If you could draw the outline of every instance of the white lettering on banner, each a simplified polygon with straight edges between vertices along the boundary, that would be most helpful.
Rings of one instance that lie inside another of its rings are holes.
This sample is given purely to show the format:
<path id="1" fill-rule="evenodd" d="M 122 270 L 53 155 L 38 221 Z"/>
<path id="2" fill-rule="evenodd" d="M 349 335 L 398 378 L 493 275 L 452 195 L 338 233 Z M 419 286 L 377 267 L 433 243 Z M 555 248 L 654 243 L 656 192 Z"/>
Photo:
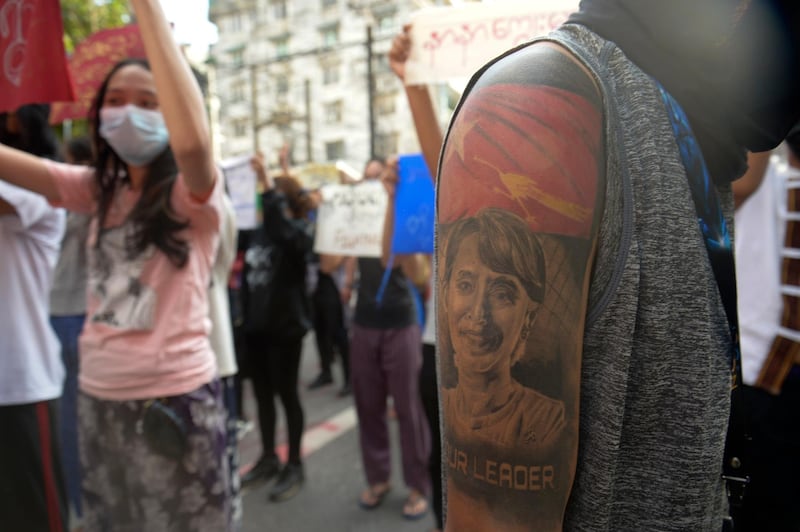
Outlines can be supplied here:
<path id="1" fill-rule="evenodd" d="M 31 3 L 24 0 L 6 0 L 0 11 L 0 36 L 10 41 L 6 47 L 3 56 L 3 72 L 5 77 L 15 85 L 19 87 L 21 83 L 26 44 L 26 37 L 23 32 L 25 11 L 33 11 L 34 7 Z"/>
<path id="2" fill-rule="evenodd" d="M 366 257 L 379 257 L 381 253 L 383 223 L 388 199 L 381 182 L 367 182 L 356 185 L 326 185 L 321 190 L 323 201 L 318 210 L 316 227 L 314 252 L 326 254 Z"/>
<path id="3" fill-rule="evenodd" d="M 408 85 L 441 82 L 470 76 L 488 61 L 507 50 L 551 31 L 563 23 L 578 6 L 578 0 L 549 0 L 537 2 L 524 1 L 462 4 L 458 6 L 425 8 L 412 15 L 412 47 L 406 67 L 405 81 Z"/>

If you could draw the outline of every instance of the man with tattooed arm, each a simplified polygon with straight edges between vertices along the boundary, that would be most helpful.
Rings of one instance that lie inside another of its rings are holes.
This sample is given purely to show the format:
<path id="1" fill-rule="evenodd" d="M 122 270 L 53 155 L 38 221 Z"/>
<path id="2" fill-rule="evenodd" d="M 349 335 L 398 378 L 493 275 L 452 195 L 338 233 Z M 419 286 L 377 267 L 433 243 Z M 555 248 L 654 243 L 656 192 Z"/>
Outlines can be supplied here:
<path id="1" fill-rule="evenodd" d="M 495 59 L 474 76 L 453 117 L 441 155 L 438 181 L 438 343 L 446 485 L 446 529 L 452 531 L 593 530 L 719 531 L 727 511 L 722 466 L 730 402 L 732 337 L 690 191 L 690 180 L 697 168 L 705 169 L 707 201 L 719 202 L 722 221 L 731 222 L 730 182 L 744 173 L 746 150 L 764 151 L 778 144 L 800 116 L 798 69 L 798 6 L 789 0 L 582 0 L 580 11 L 553 33 Z M 679 148 L 687 143 L 697 153 L 688 167 Z"/>

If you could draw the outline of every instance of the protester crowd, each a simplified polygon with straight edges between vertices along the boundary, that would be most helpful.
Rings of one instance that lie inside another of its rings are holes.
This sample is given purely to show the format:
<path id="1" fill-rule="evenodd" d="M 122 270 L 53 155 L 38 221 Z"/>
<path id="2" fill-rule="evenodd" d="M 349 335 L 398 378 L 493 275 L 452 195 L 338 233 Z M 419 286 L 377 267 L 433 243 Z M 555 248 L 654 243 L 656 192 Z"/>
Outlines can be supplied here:
<path id="1" fill-rule="evenodd" d="M 436 530 L 720 530 L 734 518 L 736 530 L 798 530 L 800 323 L 797 319 L 800 249 L 793 232 L 798 216 L 800 46 L 798 8 L 787 1 L 726 2 L 591 0 L 550 36 L 510 51 L 475 74 L 444 135 L 427 87 L 404 85 L 424 160 L 438 187 L 437 253 L 395 253 L 392 247 L 400 164 L 394 154 L 366 161 L 360 181 L 380 181 L 388 199 L 379 258 L 315 253 L 316 215 L 325 194 L 306 189 L 290 169 L 288 149 L 280 151 L 278 171 L 258 152 L 249 161 L 258 183 L 256 228 L 239 229 L 212 146 L 203 98 L 157 0 L 131 0 L 148 57 L 122 60 L 103 79 L 88 118 L 90 136 L 60 144 L 48 122 L 48 105 L 31 104 L 0 116 L 0 296 L 10 312 L 0 329 L 0 530 L 18 531 L 117 530 L 233 531 L 242 527 L 241 488 L 269 482 L 268 499 L 279 504 L 296 496 L 306 483 L 302 444 L 306 416 L 299 389 L 328 387 L 341 375 L 338 397 L 354 401 L 365 486 L 352 500 L 367 512 L 380 506 L 392 488 L 389 419 L 397 420 L 405 496 L 401 517 L 414 521 L 433 514 Z M 253 384 L 261 455 L 241 476 L 237 444 L 243 424 L 243 379 Z M 408 25 L 392 42 L 388 63 L 402 83 L 412 43 Z M 299 382 L 304 339 L 313 330 L 321 371 L 310 383 Z M 286 420 L 288 457 L 278 458 L 276 395 Z M 735 199 L 739 311 L 737 321 L 732 232 Z M 786 138 L 786 156 L 768 156 Z"/>

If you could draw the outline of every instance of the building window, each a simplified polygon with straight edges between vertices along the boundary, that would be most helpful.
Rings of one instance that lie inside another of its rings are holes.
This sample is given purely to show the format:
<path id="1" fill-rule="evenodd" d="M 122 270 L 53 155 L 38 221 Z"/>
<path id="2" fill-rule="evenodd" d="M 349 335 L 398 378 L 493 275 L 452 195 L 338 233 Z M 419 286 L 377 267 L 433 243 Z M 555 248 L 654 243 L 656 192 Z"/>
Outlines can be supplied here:
<path id="1" fill-rule="evenodd" d="M 243 18 L 241 13 L 234 13 L 229 19 L 229 31 L 232 33 L 237 33 L 242 31 L 243 27 Z"/>
<path id="2" fill-rule="evenodd" d="M 233 121 L 233 133 L 234 137 L 239 138 L 246 136 L 248 132 L 248 123 L 247 119 L 237 119 Z"/>
<path id="3" fill-rule="evenodd" d="M 380 133 L 375 136 L 375 147 L 376 153 L 389 155 L 398 153 L 399 139 L 399 134 L 396 132 L 391 132 L 387 133 Z"/>
<path id="4" fill-rule="evenodd" d="M 230 102 L 240 102 L 245 100 L 245 81 L 236 81 L 231 85 L 230 90 Z"/>
<path id="5" fill-rule="evenodd" d="M 381 53 L 375 55 L 375 59 L 374 68 L 376 73 L 391 72 L 391 68 L 388 56 L 388 53 Z"/>
<path id="6" fill-rule="evenodd" d="M 393 32 L 397 31 L 397 25 L 394 13 L 383 15 L 378 17 L 377 22 L 377 28 L 378 32 L 382 33 L 386 33 Z"/>
<path id="7" fill-rule="evenodd" d="M 325 144 L 326 154 L 327 161 L 334 161 L 345 158 L 345 145 L 343 140 L 336 140 L 338 141 L 328 142 Z"/>
<path id="8" fill-rule="evenodd" d="M 284 95 L 288 94 L 289 90 L 289 80 L 287 76 L 283 75 L 278 75 L 274 77 L 275 81 L 275 90 L 278 95 Z"/>
<path id="9" fill-rule="evenodd" d="M 328 124 L 339 124 L 342 120 L 343 108 L 343 104 L 341 100 L 333 102 L 324 105 L 324 110 L 325 122 Z"/>
<path id="10" fill-rule="evenodd" d="M 275 19 L 282 20 L 286 19 L 288 16 L 287 0 L 272 0 L 272 5 L 273 15 Z"/>
<path id="11" fill-rule="evenodd" d="M 288 56 L 289 52 L 289 38 L 282 38 L 280 39 L 275 39 L 274 44 L 276 53 L 276 57 L 280 58 L 284 58 Z"/>
<path id="12" fill-rule="evenodd" d="M 320 29 L 322 45 L 326 47 L 336 45 L 339 41 L 339 29 L 338 25 L 333 25 Z"/>
<path id="13" fill-rule="evenodd" d="M 340 69 L 339 65 L 327 65 L 323 67 L 323 85 L 330 85 L 339 82 L 339 73 Z"/>
<path id="14" fill-rule="evenodd" d="M 244 48 L 240 48 L 230 52 L 232 64 L 236 67 L 240 67 L 244 65 Z"/>
<path id="15" fill-rule="evenodd" d="M 375 97 L 375 112 L 381 115 L 389 115 L 394 113 L 396 109 L 396 101 L 397 97 L 396 93 L 387 93 Z"/>

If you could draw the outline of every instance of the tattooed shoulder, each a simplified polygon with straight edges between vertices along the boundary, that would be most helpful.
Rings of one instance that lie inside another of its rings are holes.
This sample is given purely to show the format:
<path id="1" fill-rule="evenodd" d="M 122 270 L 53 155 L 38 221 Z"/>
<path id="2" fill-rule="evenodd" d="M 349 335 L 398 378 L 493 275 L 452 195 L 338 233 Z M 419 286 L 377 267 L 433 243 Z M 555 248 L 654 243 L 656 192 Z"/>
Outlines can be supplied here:
<path id="1" fill-rule="evenodd" d="M 454 118 L 443 149 L 438 196 L 438 301 L 439 351 L 448 488 L 448 530 L 559 530 L 575 471 L 577 452 L 581 347 L 591 259 L 602 202 L 604 155 L 601 99 L 588 72 L 565 53 L 548 46 L 535 45 L 511 54 L 487 69 L 473 85 Z"/>

